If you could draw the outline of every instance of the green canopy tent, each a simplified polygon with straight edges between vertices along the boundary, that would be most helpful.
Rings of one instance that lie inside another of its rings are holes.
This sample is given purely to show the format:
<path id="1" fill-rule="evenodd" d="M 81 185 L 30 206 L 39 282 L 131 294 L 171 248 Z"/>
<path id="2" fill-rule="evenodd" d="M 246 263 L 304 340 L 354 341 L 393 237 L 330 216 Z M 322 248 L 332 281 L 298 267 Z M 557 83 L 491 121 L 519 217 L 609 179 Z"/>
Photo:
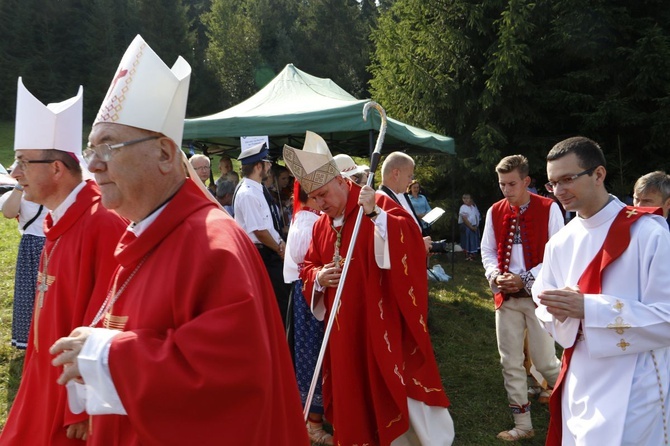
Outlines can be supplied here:
<path id="1" fill-rule="evenodd" d="M 380 117 L 376 110 L 370 110 L 367 121 L 363 120 L 362 109 L 369 100 L 356 99 L 329 79 L 319 78 L 306 73 L 289 64 L 273 80 L 257 93 L 239 104 L 216 114 L 186 120 L 183 139 L 183 145 L 210 155 L 224 153 L 235 156 L 239 153 L 240 136 L 270 136 L 271 155 L 279 156 L 285 143 L 301 149 L 306 130 L 315 131 L 327 141 L 332 152 L 365 157 L 373 150 L 380 124 Z M 388 125 L 383 147 L 384 153 L 400 150 L 411 154 L 434 153 L 455 154 L 454 139 L 411 126 L 388 117 Z"/>

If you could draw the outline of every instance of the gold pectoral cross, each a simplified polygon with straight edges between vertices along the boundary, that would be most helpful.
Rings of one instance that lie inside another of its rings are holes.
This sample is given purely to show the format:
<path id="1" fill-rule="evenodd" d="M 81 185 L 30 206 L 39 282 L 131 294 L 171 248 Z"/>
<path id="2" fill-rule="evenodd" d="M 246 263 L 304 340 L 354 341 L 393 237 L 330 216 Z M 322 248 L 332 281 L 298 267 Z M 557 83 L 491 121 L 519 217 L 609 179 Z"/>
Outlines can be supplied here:
<path id="1" fill-rule="evenodd" d="M 44 298 L 45 294 L 48 290 L 50 285 L 52 285 L 55 280 L 55 276 L 46 275 L 42 272 L 38 272 L 38 276 L 37 279 L 38 283 L 37 287 L 38 293 L 38 307 L 42 309 L 44 302 Z"/>
<path id="2" fill-rule="evenodd" d="M 39 345 L 38 341 L 39 327 L 40 311 L 44 303 L 44 299 L 45 295 L 49 288 L 49 286 L 53 284 L 55 280 L 55 276 L 46 275 L 42 272 L 38 272 L 38 281 L 37 288 L 38 292 L 37 299 L 37 303 L 34 314 L 34 345 L 35 351 L 39 351 Z"/>
<path id="3" fill-rule="evenodd" d="M 341 245 L 343 225 L 342 224 L 339 231 L 334 228 L 336 227 L 332 226 L 331 226 L 336 233 L 336 240 L 334 246 L 334 251 L 333 260 L 332 260 L 335 265 L 339 265 L 342 259 L 342 257 L 340 253 L 340 249 Z"/>

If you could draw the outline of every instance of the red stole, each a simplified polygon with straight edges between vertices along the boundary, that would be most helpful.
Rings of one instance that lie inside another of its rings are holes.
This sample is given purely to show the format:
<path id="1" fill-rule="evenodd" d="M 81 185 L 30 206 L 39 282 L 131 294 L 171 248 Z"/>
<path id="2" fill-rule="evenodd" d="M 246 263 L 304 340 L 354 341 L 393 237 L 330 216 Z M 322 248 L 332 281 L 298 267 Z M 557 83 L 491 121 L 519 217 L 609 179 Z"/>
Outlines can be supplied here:
<path id="1" fill-rule="evenodd" d="M 492 219 L 497 247 L 498 268 L 501 274 L 509 272 L 509 266 L 511 259 L 511 252 L 513 245 L 515 233 L 518 225 L 523 247 L 525 269 L 528 270 L 543 262 L 544 249 L 549 237 L 548 229 L 550 210 L 553 200 L 531 193 L 528 207 L 524 213 L 520 215 L 518 207 L 512 207 L 506 199 L 500 200 L 492 206 Z M 496 310 L 500 307 L 505 299 L 503 293 L 495 293 L 494 298 Z"/>
<path id="2" fill-rule="evenodd" d="M 584 294 L 600 294 L 602 286 L 601 279 L 603 270 L 620 256 L 628 248 L 630 241 L 630 226 L 644 214 L 653 213 L 660 215 L 660 208 L 634 208 L 626 205 L 615 218 L 610 228 L 602 246 L 593 259 L 584 271 L 578 282 L 579 289 Z M 545 446 L 561 446 L 562 442 L 562 386 L 564 377 L 568 370 L 575 344 L 570 347 L 564 349 L 560 373 L 558 377 L 549 403 L 550 419 Z"/>

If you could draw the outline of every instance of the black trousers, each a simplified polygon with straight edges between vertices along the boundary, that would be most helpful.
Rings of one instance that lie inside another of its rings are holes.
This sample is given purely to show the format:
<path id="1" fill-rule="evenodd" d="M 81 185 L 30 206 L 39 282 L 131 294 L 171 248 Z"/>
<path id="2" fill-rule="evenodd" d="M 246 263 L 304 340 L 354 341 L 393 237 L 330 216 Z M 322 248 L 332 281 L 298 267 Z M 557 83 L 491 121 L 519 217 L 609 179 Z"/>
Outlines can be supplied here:
<path id="1" fill-rule="evenodd" d="M 286 329 L 288 307 L 289 303 L 290 285 L 284 282 L 283 271 L 283 259 L 273 250 L 263 245 L 256 244 L 271 281 L 280 313 L 285 329 Z"/>

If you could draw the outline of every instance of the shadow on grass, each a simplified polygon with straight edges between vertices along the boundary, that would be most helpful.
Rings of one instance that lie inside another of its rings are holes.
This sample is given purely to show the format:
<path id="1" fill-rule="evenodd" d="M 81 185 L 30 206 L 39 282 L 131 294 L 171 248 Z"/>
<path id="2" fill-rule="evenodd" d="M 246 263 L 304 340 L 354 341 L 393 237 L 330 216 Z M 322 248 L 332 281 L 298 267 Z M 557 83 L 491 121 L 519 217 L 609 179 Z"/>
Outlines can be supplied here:
<path id="1" fill-rule="evenodd" d="M 484 276 L 484 271 L 480 262 L 467 262 L 457 255 L 452 269 L 450 259 L 445 255 L 432 259 L 432 263 L 440 263 L 448 274 L 454 277 L 447 283 L 430 282 L 430 293 L 428 325 L 444 385 L 452 404 L 450 411 L 455 424 L 456 438 L 454 446 L 474 446 L 501 445 L 507 443 L 495 438 L 499 432 L 513 428 L 513 422 L 504 388 L 495 332 L 495 312 L 491 294 Z M 535 445 L 544 445 L 549 416 L 547 407 L 531 399 L 533 424 L 536 434 L 535 438 L 512 444 Z"/>

